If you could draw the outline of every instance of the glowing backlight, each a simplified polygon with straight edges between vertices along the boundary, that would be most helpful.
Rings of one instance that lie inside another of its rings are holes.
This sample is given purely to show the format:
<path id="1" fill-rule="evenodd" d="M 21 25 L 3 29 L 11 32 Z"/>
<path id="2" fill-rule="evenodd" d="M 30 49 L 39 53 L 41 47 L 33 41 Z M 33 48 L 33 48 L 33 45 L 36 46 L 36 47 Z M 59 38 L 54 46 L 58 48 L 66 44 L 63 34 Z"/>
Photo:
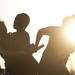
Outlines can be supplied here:
<path id="1" fill-rule="evenodd" d="M 74 42 L 75 42 L 75 23 L 72 19 L 72 21 L 67 23 L 68 24 L 65 28 L 65 32 L 64 30 L 65 34 L 65 35 L 69 41 Z"/>

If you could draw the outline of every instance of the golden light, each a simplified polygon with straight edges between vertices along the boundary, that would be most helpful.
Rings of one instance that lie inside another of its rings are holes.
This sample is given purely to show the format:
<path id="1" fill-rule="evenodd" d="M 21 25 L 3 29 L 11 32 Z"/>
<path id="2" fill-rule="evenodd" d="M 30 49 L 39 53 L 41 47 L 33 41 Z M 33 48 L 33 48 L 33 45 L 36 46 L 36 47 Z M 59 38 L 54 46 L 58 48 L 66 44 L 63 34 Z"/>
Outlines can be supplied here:
<path id="1" fill-rule="evenodd" d="M 70 42 L 70 43 L 74 45 L 75 43 L 75 16 L 74 15 L 70 17 L 69 17 L 65 20 L 64 24 L 65 28 L 64 26 L 64 31 L 66 38 L 66 40 Z M 70 74 L 71 73 L 73 75 L 75 74 L 75 52 L 71 53 L 70 54 L 67 61 L 66 66 Z"/>
<path id="2" fill-rule="evenodd" d="M 70 20 L 66 23 L 64 32 L 66 37 L 70 42 L 74 43 L 75 41 L 75 18 Z"/>

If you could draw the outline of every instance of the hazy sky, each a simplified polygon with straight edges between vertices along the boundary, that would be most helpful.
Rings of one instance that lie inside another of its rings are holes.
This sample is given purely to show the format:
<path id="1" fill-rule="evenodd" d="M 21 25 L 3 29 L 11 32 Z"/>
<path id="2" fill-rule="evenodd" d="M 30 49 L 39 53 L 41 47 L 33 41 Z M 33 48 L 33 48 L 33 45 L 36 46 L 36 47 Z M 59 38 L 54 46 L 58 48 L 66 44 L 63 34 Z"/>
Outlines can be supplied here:
<path id="1" fill-rule="evenodd" d="M 13 23 L 15 16 L 19 13 L 23 12 L 27 13 L 30 17 L 31 20 L 29 25 L 27 29 L 27 30 L 29 33 L 31 38 L 31 42 L 34 42 L 35 40 L 35 36 L 37 32 L 37 30 L 43 27 L 49 26 L 52 25 L 61 25 L 62 19 L 66 16 L 70 15 L 75 14 L 75 0 L 0 0 L 0 19 L 4 20 L 8 29 L 9 32 L 13 32 L 14 31 L 13 27 Z"/>
<path id="2" fill-rule="evenodd" d="M 30 17 L 31 21 L 30 19 L 30 23 L 26 30 L 29 32 L 31 43 L 33 42 L 33 43 L 35 42 L 36 34 L 38 30 L 38 29 L 52 25 L 61 25 L 62 23 L 62 21 L 65 16 L 69 16 L 70 15 L 75 14 L 75 0 L 0 0 L 0 20 L 4 20 L 8 30 L 8 32 L 12 32 L 16 30 L 13 29 L 13 23 L 15 16 L 19 13 L 23 12 L 27 13 Z"/>

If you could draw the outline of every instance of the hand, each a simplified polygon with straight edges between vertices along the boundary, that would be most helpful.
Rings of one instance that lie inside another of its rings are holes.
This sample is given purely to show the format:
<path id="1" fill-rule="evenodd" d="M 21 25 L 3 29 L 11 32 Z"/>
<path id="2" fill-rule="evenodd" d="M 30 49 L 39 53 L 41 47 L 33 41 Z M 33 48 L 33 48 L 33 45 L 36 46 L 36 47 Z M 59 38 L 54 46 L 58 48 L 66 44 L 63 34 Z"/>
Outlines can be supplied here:
<path id="1" fill-rule="evenodd" d="M 38 50 L 42 48 L 43 46 L 44 48 L 44 44 L 43 44 L 39 46 L 38 45 L 37 50 Z"/>
<path id="2" fill-rule="evenodd" d="M 35 52 L 45 46 L 43 45 L 45 44 L 43 44 L 39 46 L 32 44 L 31 43 L 31 48 L 32 52 Z"/>

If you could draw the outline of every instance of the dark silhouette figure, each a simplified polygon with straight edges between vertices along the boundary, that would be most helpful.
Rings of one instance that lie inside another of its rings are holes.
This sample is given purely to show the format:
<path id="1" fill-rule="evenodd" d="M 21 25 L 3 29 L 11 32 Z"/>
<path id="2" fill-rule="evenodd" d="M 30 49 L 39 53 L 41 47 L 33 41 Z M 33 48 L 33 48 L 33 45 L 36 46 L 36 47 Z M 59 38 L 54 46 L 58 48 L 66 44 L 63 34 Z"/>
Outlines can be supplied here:
<path id="1" fill-rule="evenodd" d="M 3 21 L 1 21 L 0 24 L 0 47 L 1 45 L 4 49 L 5 47 L 5 43 L 7 36 L 7 30 Z"/>
<path id="2" fill-rule="evenodd" d="M 37 73 L 37 66 L 38 64 L 36 60 L 32 57 L 32 53 L 35 52 L 34 45 L 32 44 L 30 44 L 30 38 L 28 32 L 25 31 L 25 30 L 29 23 L 30 19 L 28 15 L 24 13 L 20 13 L 22 14 L 18 14 L 15 19 L 14 22 L 14 27 L 17 31 L 18 32 L 13 32 L 15 33 L 9 35 L 10 39 L 9 44 L 10 42 L 10 47 L 8 47 L 8 66 L 9 74 L 12 75 L 36 75 Z"/>
<path id="3" fill-rule="evenodd" d="M 37 47 L 40 40 L 43 35 L 49 35 L 50 37 L 50 39 L 47 47 L 43 54 L 42 58 L 39 65 L 39 75 L 69 75 L 69 74 L 66 67 L 65 66 L 65 65 L 67 61 L 67 59 L 70 53 L 73 52 L 73 51 L 75 48 L 73 44 L 68 41 L 70 40 L 67 40 L 64 34 L 64 30 L 66 26 L 65 23 L 66 22 L 68 18 L 66 18 L 65 17 L 63 26 L 57 27 L 59 26 L 52 26 L 41 29 L 38 31 L 36 42 L 36 45 Z"/>
<path id="4" fill-rule="evenodd" d="M 7 30 L 5 25 L 3 21 L 0 21 L 0 53 L 1 57 L 5 60 L 5 69 L 1 67 L 1 64 L 0 67 L 0 75 L 4 75 L 7 69 L 6 70 L 7 63 L 7 59 L 6 54 L 7 56 L 6 51 L 6 44 L 7 34 Z M 0 64 L 2 63 L 4 62 L 0 62 Z"/>

